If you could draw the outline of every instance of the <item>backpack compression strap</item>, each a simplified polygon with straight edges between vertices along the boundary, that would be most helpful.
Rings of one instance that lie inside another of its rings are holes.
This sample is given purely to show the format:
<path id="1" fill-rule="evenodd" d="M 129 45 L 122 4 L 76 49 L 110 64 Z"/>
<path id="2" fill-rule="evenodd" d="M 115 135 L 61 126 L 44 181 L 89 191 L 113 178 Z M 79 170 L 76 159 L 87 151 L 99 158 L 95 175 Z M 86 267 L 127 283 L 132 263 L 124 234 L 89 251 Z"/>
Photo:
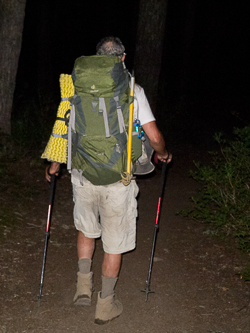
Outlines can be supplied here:
<path id="1" fill-rule="evenodd" d="M 114 99 L 116 103 L 117 110 L 118 120 L 119 125 L 120 133 L 123 133 L 125 129 L 125 125 L 123 116 L 120 103 L 119 100 L 119 96 L 115 96 Z"/>
<path id="2" fill-rule="evenodd" d="M 109 129 L 108 120 L 107 111 L 104 98 L 99 98 L 99 112 L 102 112 L 103 114 L 104 124 L 105 128 L 106 138 L 109 138 L 110 137 L 110 133 Z"/>
<path id="3" fill-rule="evenodd" d="M 71 170 L 72 156 L 72 130 L 71 132 L 72 128 L 75 132 L 75 106 L 73 101 L 76 96 L 75 94 L 72 99 L 70 104 L 71 108 L 71 112 L 68 127 L 68 151 L 67 166 L 67 170 L 69 171 Z"/>

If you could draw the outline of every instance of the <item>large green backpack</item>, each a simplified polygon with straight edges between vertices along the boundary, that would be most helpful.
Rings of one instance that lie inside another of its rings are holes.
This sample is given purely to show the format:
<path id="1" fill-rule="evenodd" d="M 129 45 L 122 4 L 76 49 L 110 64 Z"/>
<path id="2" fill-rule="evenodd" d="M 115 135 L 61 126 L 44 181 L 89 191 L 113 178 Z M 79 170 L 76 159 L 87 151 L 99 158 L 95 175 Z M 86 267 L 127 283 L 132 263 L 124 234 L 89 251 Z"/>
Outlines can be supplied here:
<path id="1" fill-rule="evenodd" d="M 82 175 L 95 185 L 107 185 L 121 180 L 121 173 L 126 171 L 127 155 L 127 137 L 129 114 L 129 106 L 133 101 L 130 96 L 129 78 L 129 74 L 119 57 L 106 55 L 98 55 L 94 56 L 82 57 L 76 59 L 72 76 L 73 83 L 75 88 L 75 95 L 71 101 L 71 107 L 69 127 L 69 145 L 68 160 L 71 165 L 67 168 L 76 169 L 82 172 Z M 136 135 L 133 137 L 132 154 L 131 159 L 134 167 L 137 159 L 141 156 L 141 140 Z"/>

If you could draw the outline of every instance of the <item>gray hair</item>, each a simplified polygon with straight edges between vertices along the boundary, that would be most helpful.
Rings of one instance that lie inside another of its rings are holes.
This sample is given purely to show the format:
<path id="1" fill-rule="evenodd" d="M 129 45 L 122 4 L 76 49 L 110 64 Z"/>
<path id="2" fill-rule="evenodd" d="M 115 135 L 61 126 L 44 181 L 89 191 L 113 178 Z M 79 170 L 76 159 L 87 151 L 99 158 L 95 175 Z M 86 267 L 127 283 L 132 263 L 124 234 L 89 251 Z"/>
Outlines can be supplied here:
<path id="1" fill-rule="evenodd" d="M 111 37 L 106 37 L 104 38 L 97 44 L 96 49 L 97 55 L 114 55 L 122 57 L 123 53 L 124 55 L 125 48 L 120 39 L 116 37 L 110 36 Z"/>

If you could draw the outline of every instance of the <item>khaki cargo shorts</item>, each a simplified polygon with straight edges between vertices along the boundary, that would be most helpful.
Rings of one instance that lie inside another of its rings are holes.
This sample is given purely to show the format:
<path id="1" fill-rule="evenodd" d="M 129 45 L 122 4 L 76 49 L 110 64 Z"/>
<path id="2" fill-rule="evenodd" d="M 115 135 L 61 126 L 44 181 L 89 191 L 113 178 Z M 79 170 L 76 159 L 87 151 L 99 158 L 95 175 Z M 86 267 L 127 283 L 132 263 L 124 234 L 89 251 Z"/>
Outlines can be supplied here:
<path id="1" fill-rule="evenodd" d="M 76 229 L 82 232 L 87 238 L 95 238 L 102 237 L 103 248 L 106 253 L 115 254 L 125 253 L 135 248 L 136 232 L 137 202 L 136 197 L 139 191 L 137 184 L 133 179 L 127 187 L 120 182 L 109 185 L 101 186 L 96 186 L 85 179 L 81 182 L 72 180 L 73 186 L 74 214 L 74 221 Z"/>

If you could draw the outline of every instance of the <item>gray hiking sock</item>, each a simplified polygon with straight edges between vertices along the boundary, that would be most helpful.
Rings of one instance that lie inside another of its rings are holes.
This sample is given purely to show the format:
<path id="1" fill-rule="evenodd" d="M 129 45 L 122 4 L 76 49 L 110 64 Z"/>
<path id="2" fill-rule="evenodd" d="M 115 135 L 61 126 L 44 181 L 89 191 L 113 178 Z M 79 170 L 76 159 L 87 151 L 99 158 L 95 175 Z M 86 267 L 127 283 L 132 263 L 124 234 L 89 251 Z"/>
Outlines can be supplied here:
<path id="1" fill-rule="evenodd" d="M 78 261 L 79 272 L 83 274 L 88 274 L 90 271 L 92 260 L 87 258 L 83 258 Z"/>
<path id="2" fill-rule="evenodd" d="M 114 294 L 114 290 L 116 283 L 118 279 L 118 277 L 114 278 L 112 277 L 108 277 L 102 276 L 102 290 L 100 295 L 102 299 L 106 298 L 106 297 L 111 295 Z"/>

